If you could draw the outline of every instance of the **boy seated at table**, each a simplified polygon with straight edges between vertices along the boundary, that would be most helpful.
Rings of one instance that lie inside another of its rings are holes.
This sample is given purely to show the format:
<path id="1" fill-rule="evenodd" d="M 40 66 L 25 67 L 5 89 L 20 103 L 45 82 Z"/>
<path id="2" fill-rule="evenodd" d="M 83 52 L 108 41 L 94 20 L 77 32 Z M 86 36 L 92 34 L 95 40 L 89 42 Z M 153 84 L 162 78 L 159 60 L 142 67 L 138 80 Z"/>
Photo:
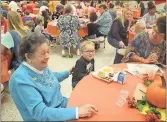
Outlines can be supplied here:
<path id="1" fill-rule="evenodd" d="M 28 29 L 28 34 L 31 34 L 33 32 L 35 25 L 34 21 L 30 20 L 28 22 L 27 20 L 24 24 Z"/>
<path id="2" fill-rule="evenodd" d="M 94 71 L 95 67 L 94 66 L 95 62 L 94 58 L 95 50 L 95 46 L 93 42 L 91 41 L 85 41 L 81 43 L 80 50 L 82 55 L 80 59 L 77 60 L 73 71 L 72 78 L 72 86 L 74 89 L 77 84 L 83 77 L 87 75 L 92 71 Z"/>
<path id="3" fill-rule="evenodd" d="M 30 17 L 30 13 L 27 9 L 25 12 L 25 17 L 24 15 L 23 20 L 24 24 L 26 21 L 33 20 L 31 16 Z"/>
<path id="4" fill-rule="evenodd" d="M 95 21 L 96 21 L 98 17 L 96 13 L 91 13 L 89 17 L 90 23 L 87 24 L 88 34 L 85 38 L 84 36 L 84 40 L 91 39 L 95 39 L 96 37 L 97 32 L 98 34 L 98 26 L 99 28 L 98 24 L 95 23 Z M 95 42 L 95 49 L 98 49 L 100 47 L 100 43 L 99 42 Z"/>

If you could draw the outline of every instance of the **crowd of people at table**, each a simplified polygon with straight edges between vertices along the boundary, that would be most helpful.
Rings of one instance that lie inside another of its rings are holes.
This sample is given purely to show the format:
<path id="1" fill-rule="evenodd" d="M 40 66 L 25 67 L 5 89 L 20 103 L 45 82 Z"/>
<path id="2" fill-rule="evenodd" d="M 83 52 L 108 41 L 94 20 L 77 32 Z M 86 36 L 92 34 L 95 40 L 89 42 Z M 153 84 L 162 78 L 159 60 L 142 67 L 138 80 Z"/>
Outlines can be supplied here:
<path id="1" fill-rule="evenodd" d="M 95 62 L 94 58 L 95 52 L 100 46 L 99 40 L 91 42 L 90 39 L 96 39 L 99 37 L 105 37 L 110 45 L 117 49 L 114 61 L 114 64 L 130 62 L 138 62 L 148 64 L 155 64 L 160 63 L 166 65 L 166 4 L 160 12 L 157 12 L 154 2 L 149 1 L 146 5 L 144 1 L 139 1 L 133 4 L 129 4 L 128 2 L 116 1 L 106 1 L 84 0 L 69 4 L 65 3 L 63 1 L 40 1 L 36 2 L 30 1 L 23 1 L 19 2 L 11 1 L 10 3 L 6 2 L 2 2 L 1 19 L 1 56 L 7 57 L 8 64 L 5 68 L 8 70 L 13 70 L 13 73 L 9 81 L 9 89 L 11 96 L 17 107 L 24 121 L 63 121 L 77 119 L 84 117 L 90 117 L 94 112 L 98 112 L 97 108 L 94 105 L 88 104 L 82 106 L 66 108 L 68 100 L 67 98 L 63 97 L 60 91 L 60 82 L 72 74 L 72 87 L 75 88 L 80 80 L 95 69 Z M 46 32 L 48 23 L 53 20 L 57 22 L 57 26 L 60 31 L 59 39 L 62 50 L 62 56 L 66 56 L 64 50 L 68 49 L 70 58 L 74 57 L 72 53 L 73 48 L 77 48 L 77 55 L 81 55 L 81 58 L 76 61 L 76 65 L 70 69 L 63 72 L 53 72 L 48 68 L 49 50 L 51 44 L 53 40 L 53 36 Z M 82 27 L 86 27 L 88 30 L 87 36 L 83 37 L 79 37 L 77 30 Z M 133 27 L 136 34 L 132 40 L 128 40 L 128 33 L 131 29 Z M 133 17 L 133 13 L 132 11 L 134 8 L 140 10 L 140 16 L 137 18 Z M 80 22 L 78 18 L 88 18 L 90 22 Z M 33 14 L 33 8 L 39 8 L 39 14 L 37 15 Z M 3 86 L 1 83 L 1 89 Z"/>

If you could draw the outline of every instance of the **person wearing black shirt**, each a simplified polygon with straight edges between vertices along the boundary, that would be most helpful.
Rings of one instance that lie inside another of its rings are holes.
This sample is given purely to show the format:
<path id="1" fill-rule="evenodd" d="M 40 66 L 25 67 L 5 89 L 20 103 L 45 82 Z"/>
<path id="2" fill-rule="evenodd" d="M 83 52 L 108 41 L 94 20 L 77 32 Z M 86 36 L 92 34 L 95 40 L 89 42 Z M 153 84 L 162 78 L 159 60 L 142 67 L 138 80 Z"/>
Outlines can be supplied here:
<path id="1" fill-rule="evenodd" d="M 56 11 L 55 11 L 52 16 L 52 20 L 60 18 L 58 17 L 63 14 L 64 5 L 63 7 L 63 5 L 59 5 L 56 7 Z"/>
<path id="2" fill-rule="evenodd" d="M 90 41 L 85 41 L 81 43 L 81 47 L 80 47 L 81 49 L 82 57 L 76 61 L 75 67 L 73 71 L 72 78 L 72 87 L 75 88 L 75 87 L 80 80 L 85 76 L 89 74 L 90 72 L 94 71 L 95 67 L 94 65 L 95 63 L 94 56 L 95 50 L 94 43 Z"/>
<path id="3" fill-rule="evenodd" d="M 89 19 L 90 19 L 90 23 L 87 24 L 88 32 L 88 37 L 91 36 L 96 35 L 98 32 L 98 25 L 95 23 L 93 23 L 97 20 L 98 16 L 97 17 L 96 13 L 91 13 Z"/>

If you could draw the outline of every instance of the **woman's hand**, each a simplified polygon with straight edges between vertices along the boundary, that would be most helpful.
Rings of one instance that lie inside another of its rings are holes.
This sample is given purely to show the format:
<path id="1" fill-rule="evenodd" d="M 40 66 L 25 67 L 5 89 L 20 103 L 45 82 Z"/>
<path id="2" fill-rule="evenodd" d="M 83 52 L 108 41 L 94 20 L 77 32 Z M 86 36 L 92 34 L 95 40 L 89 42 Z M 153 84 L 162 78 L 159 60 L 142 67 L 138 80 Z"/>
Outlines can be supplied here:
<path id="1" fill-rule="evenodd" d="M 148 64 L 151 63 L 155 64 L 158 63 L 158 59 L 157 55 L 153 54 L 151 54 L 148 58 L 144 59 L 143 57 L 142 63 Z"/>
<path id="2" fill-rule="evenodd" d="M 79 117 L 88 117 L 92 116 L 93 113 L 98 112 L 97 108 L 93 105 L 89 104 L 87 104 L 83 106 L 78 108 L 78 111 Z"/>
<path id="3" fill-rule="evenodd" d="M 122 49 L 125 45 L 122 40 L 121 42 L 120 40 L 119 45 Z"/>
<path id="4" fill-rule="evenodd" d="M 146 60 L 145 58 L 145 63 L 151 63 L 155 64 L 158 63 L 158 57 L 156 53 L 152 53 Z"/>

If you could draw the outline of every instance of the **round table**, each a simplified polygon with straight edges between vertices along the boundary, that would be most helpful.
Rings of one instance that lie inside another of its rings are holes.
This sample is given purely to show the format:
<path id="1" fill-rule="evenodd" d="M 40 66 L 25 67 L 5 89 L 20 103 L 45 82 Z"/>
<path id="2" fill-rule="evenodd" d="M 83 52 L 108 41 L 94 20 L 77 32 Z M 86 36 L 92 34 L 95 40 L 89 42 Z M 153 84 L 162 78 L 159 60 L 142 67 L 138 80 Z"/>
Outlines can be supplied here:
<path id="1" fill-rule="evenodd" d="M 144 81 L 139 78 L 128 73 L 127 74 L 125 80 L 125 84 L 123 85 L 114 82 L 108 83 L 104 81 L 100 80 L 96 78 L 91 75 L 89 75 L 83 78 L 78 84 L 73 91 L 70 98 L 69 99 L 67 107 L 76 106 L 81 106 L 85 104 L 93 104 L 97 107 L 98 111 L 98 113 L 93 115 L 92 117 L 79 119 L 78 121 L 135 121 L 145 121 L 145 116 L 141 114 L 140 113 L 137 109 L 133 109 L 129 108 L 127 102 L 123 105 L 125 106 L 120 107 L 116 105 L 116 101 L 118 100 L 120 94 L 120 90 L 124 90 L 129 91 L 129 96 L 133 96 L 136 86 L 139 83 L 144 83 L 142 82 Z M 127 68 L 127 64 L 114 64 L 116 65 L 112 65 L 112 67 L 120 68 L 122 69 Z"/>
<path id="2" fill-rule="evenodd" d="M 59 36 L 60 32 L 57 26 L 56 27 L 56 23 L 53 19 L 53 21 L 49 22 L 47 26 L 46 32 L 51 35 L 56 37 Z M 80 27 L 79 31 L 78 29 L 78 34 L 80 37 L 84 37 L 84 36 L 88 35 L 88 30 L 86 26 L 82 27 Z M 80 21 L 83 21 L 83 19 L 80 19 Z"/>

